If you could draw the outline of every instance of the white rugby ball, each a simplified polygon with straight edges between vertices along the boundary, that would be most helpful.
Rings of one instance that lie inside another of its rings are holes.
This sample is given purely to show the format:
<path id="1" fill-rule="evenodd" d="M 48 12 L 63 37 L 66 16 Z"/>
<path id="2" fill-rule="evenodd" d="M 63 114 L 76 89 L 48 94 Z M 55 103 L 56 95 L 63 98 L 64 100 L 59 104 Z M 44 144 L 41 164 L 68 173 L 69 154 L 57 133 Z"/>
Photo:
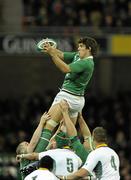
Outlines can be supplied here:
<path id="1" fill-rule="evenodd" d="M 51 39 L 45 38 L 47 39 L 42 39 L 42 40 L 38 42 L 37 47 L 39 50 L 43 50 L 43 47 L 44 43 L 48 43 L 46 42 L 50 43 L 51 46 L 55 48 L 57 47 L 57 43 L 52 39 Z"/>

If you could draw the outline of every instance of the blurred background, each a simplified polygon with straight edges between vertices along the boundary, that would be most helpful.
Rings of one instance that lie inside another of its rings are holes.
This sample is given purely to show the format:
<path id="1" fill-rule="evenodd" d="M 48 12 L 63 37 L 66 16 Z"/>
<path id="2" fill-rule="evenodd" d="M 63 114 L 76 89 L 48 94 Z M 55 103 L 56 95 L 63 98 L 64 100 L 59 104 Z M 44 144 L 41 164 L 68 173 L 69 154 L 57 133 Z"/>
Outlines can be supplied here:
<path id="1" fill-rule="evenodd" d="M 131 0 L 12 0 L 0 0 L 0 90 L 0 180 L 14 180 L 19 179 L 17 169 L 18 165 L 15 161 L 15 150 L 18 143 L 24 140 L 29 141 L 42 113 L 47 110 L 50 106 L 63 81 L 64 75 L 57 69 L 48 56 L 40 54 L 36 49 L 36 43 L 43 38 L 49 37 L 57 41 L 59 48 L 64 51 L 72 51 L 77 49 L 76 44 L 78 39 L 82 36 L 90 36 L 94 38 L 98 41 L 100 48 L 98 56 L 95 60 L 95 72 L 86 95 L 86 103 L 83 112 L 83 114 L 91 130 L 97 126 L 104 126 L 108 132 L 110 145 L 116 150 L 120 157 L 121 161 L 120 174 L 121 172 L 121 180 L 131 180 L 131 91 L 131 4 Z"/>

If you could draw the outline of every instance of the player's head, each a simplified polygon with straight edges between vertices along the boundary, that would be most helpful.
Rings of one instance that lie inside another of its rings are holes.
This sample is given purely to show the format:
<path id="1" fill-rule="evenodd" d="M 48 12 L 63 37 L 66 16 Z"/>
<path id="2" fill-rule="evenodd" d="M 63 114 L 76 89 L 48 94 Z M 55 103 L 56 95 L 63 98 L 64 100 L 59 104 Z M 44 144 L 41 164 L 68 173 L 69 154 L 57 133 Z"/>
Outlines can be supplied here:
<path id="1" fill-rule="evenodd" d="M 27 153 L 27 148 L 29 143 L 25 141 L 23 142 L 22 142 L 18 145 L 16 149 L 16 153 L 19 154 Z"/>
<path id="2" fill-rule="evenodd" d="M 69 138 L 68 138 L 66 133 L 62 132 L 60 132 L 55 136 L 56 146 L 58 148 L 64 148 L 65 146 L 69 146 L 70 142 Z"/>
<path id="3" fill-rule="evenodd" d="M 44 158 L 43 156 L 39 162 L 39 168 L 46 168 L 50 171 L 54 170 L 53 169 L 54 161 L 54 159 L 53 159 L 49 156 L 44 156 Z"/>
<path id="4" fill-rule="evenodd" d="M 94 142 L 99 143 L 107 143 L 107 134 L 106 130 L 102 127 L 96 127 L 93 131 L 92 135 L 93 139 Z"/>
<path id="5" fill-rule="evenodd" d="M 96 56 L 98 48 L 98 44 L 97 44 L 96 40 L 90 37 L 83 37 L 85 38 L 80 38 L 78 42 L 78 50 L 80 58 L 84 58 L 88 55 Z"/>

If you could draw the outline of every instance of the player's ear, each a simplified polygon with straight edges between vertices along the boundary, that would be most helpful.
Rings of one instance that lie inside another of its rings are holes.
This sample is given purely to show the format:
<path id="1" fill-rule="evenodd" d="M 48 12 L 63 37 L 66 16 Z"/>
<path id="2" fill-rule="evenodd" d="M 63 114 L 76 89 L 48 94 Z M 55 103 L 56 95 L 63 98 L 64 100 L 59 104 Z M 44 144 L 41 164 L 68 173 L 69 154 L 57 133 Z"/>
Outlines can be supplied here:
<path id="1" fill-rule="evenodd" d="M 91 47 L 87 48 L 91 51 Z"/>

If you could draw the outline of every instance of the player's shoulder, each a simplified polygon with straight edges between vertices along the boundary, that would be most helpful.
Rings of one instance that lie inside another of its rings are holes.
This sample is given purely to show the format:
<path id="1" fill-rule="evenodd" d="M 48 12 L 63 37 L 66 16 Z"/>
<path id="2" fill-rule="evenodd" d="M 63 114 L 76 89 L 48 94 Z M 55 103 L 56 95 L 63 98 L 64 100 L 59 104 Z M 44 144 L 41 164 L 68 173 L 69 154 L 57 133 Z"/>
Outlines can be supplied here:
<path id="1" fill-rule="evenodd" d="M 87 56 L 89 57 L 85 57 L 84 60 L 85 61 L 91 64 L 94 64 L 94 61 L 93 56 Z"/>
<path id="2" fill-rule="evenodd" d="M 93 69 L 94 67 L 94 63 L 93 56 L 88 56 L 90 57 L 87 57 L 81 60 L 80 62 L 86 66 L 88 66 L 88 68 Z"/>
<path id="3" fill-rule="evenodd" d="M 118 156 L 117 152 L 113 149 L 109 147 L 110 152 L 113 154 L 115 155 L 113 156 L 117 156 L 118 158 Z"/>
<path id="4" fill-rule="evenodd" d="M 115 155 L 118 156 L 114 149 L 113 149 L 110 147 L 99 147 L 101 148 L 97 148 L 95 151 L 95 155 L 96 154 L 104 156 L 102 155 L 106 156 L 105 155 L 107 156 L 113 154 L 111 155 Z"/>
<path id="5" fill-rule="evenodd" d="M 107 151 L 107 148 L 99 147 L 101 148 L 97 148 L 89 153 L 90 156 L 98 156 L 104 153 L 104 151 Z"/>

